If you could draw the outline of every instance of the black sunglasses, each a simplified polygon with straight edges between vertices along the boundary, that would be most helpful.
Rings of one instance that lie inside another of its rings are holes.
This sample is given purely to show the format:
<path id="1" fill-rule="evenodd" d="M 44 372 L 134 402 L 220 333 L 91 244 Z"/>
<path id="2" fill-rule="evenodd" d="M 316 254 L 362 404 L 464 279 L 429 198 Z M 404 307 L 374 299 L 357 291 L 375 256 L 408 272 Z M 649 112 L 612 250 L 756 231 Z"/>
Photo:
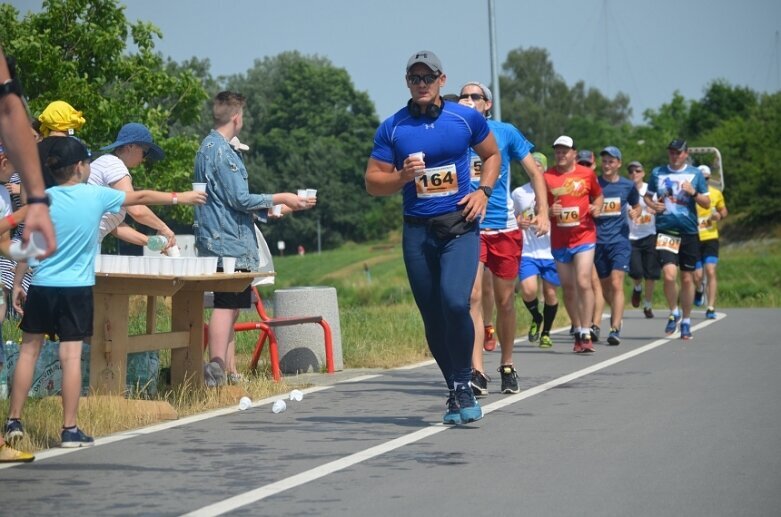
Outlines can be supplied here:
<path id="1" fill-rule="evenodd" d="M 459 100 L 463 100 L 469 98 L 471 98 L 472 101 L 487 100 L 485 96 L 477 93 L 472 93 L 470 94 L 462 94 L 459 96 Z"/>
<path id="2" fill-rule="evenodd" d="M 440 74 L 424 74 L 426 75 L 409 74 L 407 76 L 407 80 L 410 84 L 415 85 L 419 84 L 422 80 L 426 85 L 429 85 L 436 81 L 440 76 Z"/>

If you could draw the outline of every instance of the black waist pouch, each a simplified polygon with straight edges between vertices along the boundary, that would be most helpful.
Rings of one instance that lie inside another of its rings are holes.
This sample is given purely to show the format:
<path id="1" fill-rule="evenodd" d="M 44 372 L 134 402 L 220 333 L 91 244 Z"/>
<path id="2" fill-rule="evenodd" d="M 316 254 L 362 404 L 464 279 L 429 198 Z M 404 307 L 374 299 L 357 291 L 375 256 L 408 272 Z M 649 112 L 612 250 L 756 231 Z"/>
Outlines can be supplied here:
<path id="1" fill-rule="evenodd" d="M 428 218 L 427 226 L 441 241 L 462 235 L 474 230 L 476 225 L 475 220 L 471 221 L 467 221 L 464 216 L 462 210 Z"/>

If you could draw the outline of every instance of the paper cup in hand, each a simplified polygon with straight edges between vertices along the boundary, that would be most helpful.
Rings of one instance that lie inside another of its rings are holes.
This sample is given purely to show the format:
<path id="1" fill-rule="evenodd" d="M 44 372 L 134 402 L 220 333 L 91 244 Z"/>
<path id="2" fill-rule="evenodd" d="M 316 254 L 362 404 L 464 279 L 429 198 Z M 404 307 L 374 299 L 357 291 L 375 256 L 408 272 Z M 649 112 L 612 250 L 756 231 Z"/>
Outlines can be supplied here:
<path id="1" fill-rule="evenodd" d="M 192 190 L 198 192 L 206 192 L 206 183 L 193 182 L 192 185 Z"/>
<path id="2" fill-rule="evenodd" d="M 272 213 L 274 216 L 281 217 L 282 215 L 282 210 L 283 204 L 273 205 Z"/>
<path id="3" fill-rule="evenodd" d="M 43 234 L 34 231 L 30 236 L 27 246 L 22 248 L 22 241 L 13 241 L 9 248 L 9 256 L 14 260 L 18 261 L 33 257 L 42 254 L 45 250 L 46 242 Z"/>
<path id="4" fill-rule="evenodd" d="M 308 189 L 306 190 L 307 196 L 305 196 L 309 199 L 317 198 L 316 197 L 317 193 L 317 189 Z"/>
<path id="5" fill-rule="evenodd" d="M 297 192 L 298 197 L 301 198 L 306 199 L 307 197 L 307 189 L 298 189 Z"/>
<path id="6" fill-rule="evenodd" d="M 222 260 L 223 268 L 223 272 L 229 274 L 234 274 L 235 270 L 236 258 L 234 257 L 223 257 Z"/>
<path id="7" fill-rule="evenodd" d="M 414 152 L 416 153 L 411 153 L 407 156 L 409 156 L 409 158 L 419 159 L 420 161 L 424 161 L 425 155 L 425 153 L 423 152 Z"/>

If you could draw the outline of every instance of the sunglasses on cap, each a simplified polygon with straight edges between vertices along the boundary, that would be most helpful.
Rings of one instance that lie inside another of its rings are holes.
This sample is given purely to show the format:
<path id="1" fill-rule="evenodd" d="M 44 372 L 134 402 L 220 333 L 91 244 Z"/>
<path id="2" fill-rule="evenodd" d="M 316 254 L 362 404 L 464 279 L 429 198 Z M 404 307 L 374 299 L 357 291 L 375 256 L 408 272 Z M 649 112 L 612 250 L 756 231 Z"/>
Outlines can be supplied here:
<path id="1" fill-rule="evenodd" d="M 422 80 L 427 86 L 433 83 L 440 77 L 440 74 L 427 74 L 423 75 L 413 74 L 407 74 L 407 80 L 410 84 L 415 85 L 419 84 Z"/>
<path id="2" fill-rule="evenodd" d="M 459 96 L 459 100 L 471 99 L 472 101 L 487 100 L 485 96 L 481 94 L 477 93 L 473 93 L 469 94 L 462 94 Z"/>

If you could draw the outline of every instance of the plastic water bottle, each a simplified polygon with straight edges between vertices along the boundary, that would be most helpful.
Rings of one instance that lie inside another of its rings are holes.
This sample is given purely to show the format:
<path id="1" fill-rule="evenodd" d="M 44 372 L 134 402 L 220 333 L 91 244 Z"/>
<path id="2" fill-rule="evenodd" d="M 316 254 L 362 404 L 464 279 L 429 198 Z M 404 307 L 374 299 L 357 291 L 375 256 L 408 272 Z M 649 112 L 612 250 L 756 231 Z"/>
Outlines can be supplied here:
<path id="1" fill-rule="evenodd" d="M 160 235 L 156 235 L 148 238 L 147 248 L 152 251 L 158 252 L 164 249 L 168 241 L 166 237 Z"/>

